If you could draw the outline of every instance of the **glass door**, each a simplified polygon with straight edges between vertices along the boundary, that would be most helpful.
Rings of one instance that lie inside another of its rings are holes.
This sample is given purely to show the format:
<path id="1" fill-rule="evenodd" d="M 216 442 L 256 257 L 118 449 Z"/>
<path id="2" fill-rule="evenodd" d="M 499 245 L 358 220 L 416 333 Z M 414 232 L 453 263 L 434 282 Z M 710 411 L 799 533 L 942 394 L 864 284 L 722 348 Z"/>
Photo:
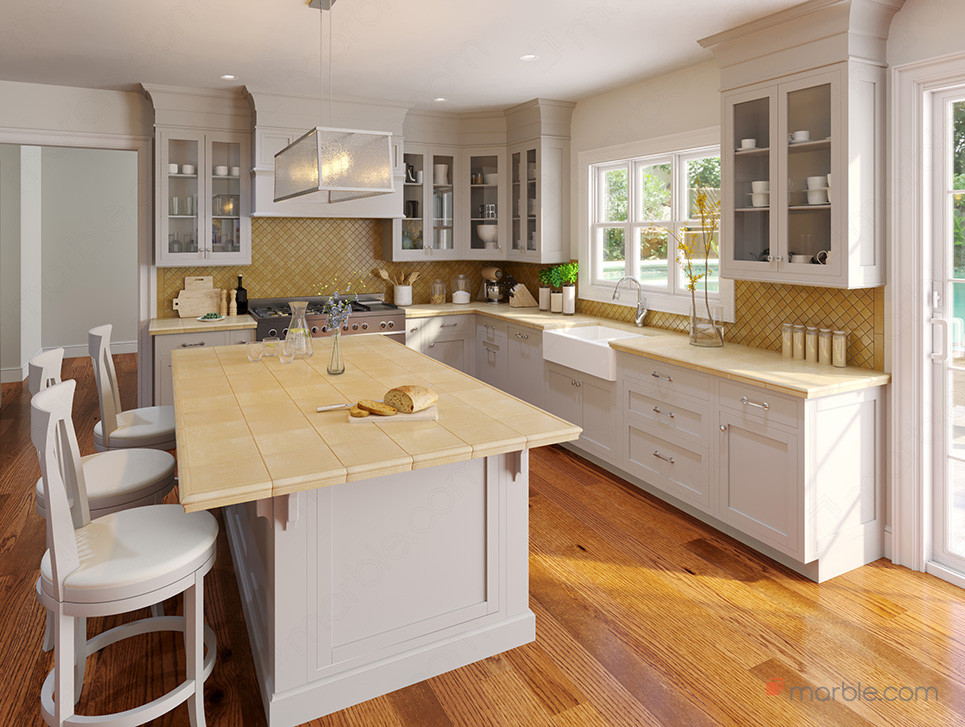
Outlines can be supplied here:
<path id="1" fill-rule="evenodd" d="M 407 253 L 418 254 L 425 251 L 425 190 L 426 180 L 425 155 L 420 153 L 406 153 L 403 155 L 405 168 L 405 178 L 403 190 L 403 212 L 401 249 Z"/>
<path id="2" fill-rule="evenodd" d="M 933 560 L 961 574 L 965 574 L 965 89 L 936 96 L 933 116 L 935 125 L 934 196 L 933 260 L 935 269 L 941 276 L 935 283 L 932 354 L 935 410 L 934 426 L 934 528 Z"/>
<path id="3" fill-rule="evenodd" d="M 521 214 L 522 200 L 522 151 L 517 150 L 511 153 L 511 185 L 510 189 L 511 199 L 511 252 L 520 253 L 524 251 L 523 231 Z"/>
<path id="4" fill-rule="evenodd" d="M 524 212 L 526 221 L 525 230 L 525 253 L 535 253 L 537 249 L 538 219 L 539 209 L 537 152 L 536 148 L 526 148 L 525 153 L 525 177 L 526 181 L 524 190 L 525 204 Z"/>
<path id="5" fill-rule="evenodd" d="M 426 242 L 430 247 L 431 251 L 448 252 L 454 251 L 454 199 L 455 159 L 454 155 L 432 154 L 432 209 L 433 235 L 431 241 Z"/>
<path id="6" fill-rule="evenodd" d="M 771 221 L 776 215 L 776 194 L 772 195 L 771 180 L 772 141 L 771 136 L 771 97 L 765 96 L 732 105 L 732 134 L 734 141 L 732 157 L 732 177 L 730 205 L 733 209 L 732 260 L 744 263 L 762 263 L 761 267 L 770 265 L 777 254 L 771 236 Z"/>
<path id="7" fill-rule="evenodd" d="M 500 159 L 498 154 L 478 154 L 469 156 L 470 244 L 470 252 L 485 255 L 497 256 L 499 250 L 503 248 L 503 242 L 500 238 L 500 221 L 499 196 Z"/>
<path id="8" fill-rule="evenodd" d="M 213 261 L 230 256 L 241 252 L 243 243 L 242 224 L 241 143 L 211 140 L 209 145 L 206 172 L 209 176 L 208 195 L 211 223 L 209 240 L 207 244 L 209 258 Z"/>
<path id="9" fill-rule="evenodd" d="M 162 235 L 166 234 L 166 244 L 162 258 L 174 259 L 199 258 L 205 242 L 200 238 L 199 212 L 200 188 L 202 153 L 202 136 L 194 138 L 183 138 L 165 137 L 162 142 L 166 157 L 161 170 L 165 184 L 163 198 L 166 203 Z"/>

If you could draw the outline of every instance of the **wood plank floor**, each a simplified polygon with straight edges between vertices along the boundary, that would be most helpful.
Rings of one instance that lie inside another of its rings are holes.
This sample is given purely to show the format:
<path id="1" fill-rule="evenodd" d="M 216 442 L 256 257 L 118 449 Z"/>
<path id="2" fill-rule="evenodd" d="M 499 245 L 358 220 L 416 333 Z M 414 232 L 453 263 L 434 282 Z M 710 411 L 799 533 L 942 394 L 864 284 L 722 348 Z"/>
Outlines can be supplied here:
<path id="1" fill-rule="evenodd" d="M 535 450 L 531 460 L 531 606 L 537 618 L 537 642 L 312 722 L 316 726 L 419 727 L 654 725 L 817 725 L 965 725 L 965 592 L 934 578 L 879 561 L 819 587 L 558 447 Z M 40 473 L 29 437 L 29 398 L 19 384 L 4 385 L 0 413 L 0 662 L 3 666 L 0 725 L 40 725 L 39 690 L 52 658 L 40 651 L 44 617 L 33 593 L 37 568 L 44 546 L 44 525 L 34 510 L 33 486 Z M 222 532 L 218 563 L 206 580 L 205 611 L 219 641 L 217 664 L 205 690 L 208 724 L 258 727 L 264 720 L 229 551 Z M 181 644 L 168 634 L 131 638 L 90 658 L 79 712 L 126 709 L 163 693 L 183 679 Z M 91 429 L 99 415 L 88 358 L 67 360 L 64 375 L 79 381 L 74 418 L 83 454 L 92 452 Z M 117 356 L 125 408 L 134 406 L 134 356 Z M 154 723 L 166 726 L 189 724 L 185 707 Z M 109 627 L 127 618 L 92 620 L 91 634 Z M 912 691 L 882 693 L 886 687 L 910 687 Z M 842 686 L 862 689 L 861 700 Z M 879 699 L 869 700 L 868 688 L 878 689 Z"/>

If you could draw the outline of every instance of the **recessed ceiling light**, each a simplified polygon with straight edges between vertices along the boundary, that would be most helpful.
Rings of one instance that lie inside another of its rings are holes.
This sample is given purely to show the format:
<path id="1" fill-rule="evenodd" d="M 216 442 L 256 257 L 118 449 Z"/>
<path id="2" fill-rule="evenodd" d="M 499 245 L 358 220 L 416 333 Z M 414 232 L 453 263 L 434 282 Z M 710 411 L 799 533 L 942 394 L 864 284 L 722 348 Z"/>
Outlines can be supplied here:
<path id="1" fill-rule="evenodd" d="M 530 53 L 526 54 L 520 56 L 520 60 L 526 62 L 532 61 L 538 59 L 539 56 L 535 54 Z"/>
<path id="2" fill-rule="evenodd" d="M 435 100 L 434 101 L 438 103 L 442 103 L 447 101 L 447 97 L 437 97 L 433 99 Z"/>
<path id="3" fill-rule="evenodd" d="M 237 78 L 237 76 L 232 74 L 224 74 L 219 77 L 223 80 L 229 81 L 238 79 Z"/>

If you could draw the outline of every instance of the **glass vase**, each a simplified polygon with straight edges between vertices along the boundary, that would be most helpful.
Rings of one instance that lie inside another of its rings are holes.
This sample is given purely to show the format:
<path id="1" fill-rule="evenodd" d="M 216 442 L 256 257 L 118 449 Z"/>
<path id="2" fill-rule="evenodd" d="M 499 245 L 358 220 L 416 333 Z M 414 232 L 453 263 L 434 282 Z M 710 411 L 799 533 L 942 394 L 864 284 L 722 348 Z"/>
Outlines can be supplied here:
<path id="1" fill-rule="evenodd" d="M 708 347 L 723 347 L 723 330 L 720 324 L 720 313 L 705 300 L 698 300 L 697 296 L 692 296 L 689 326 L 690 345 Z"/>
<path id="2" fill-rule="evenodd" d="M 344 373 L 345 367 L 341 351 L 340 334 L 340 330 L 336 329 L 332 338 L 332 345 L 330 361 L 327 367 L 327 373 L 330 375 L 338 375 Z"/>

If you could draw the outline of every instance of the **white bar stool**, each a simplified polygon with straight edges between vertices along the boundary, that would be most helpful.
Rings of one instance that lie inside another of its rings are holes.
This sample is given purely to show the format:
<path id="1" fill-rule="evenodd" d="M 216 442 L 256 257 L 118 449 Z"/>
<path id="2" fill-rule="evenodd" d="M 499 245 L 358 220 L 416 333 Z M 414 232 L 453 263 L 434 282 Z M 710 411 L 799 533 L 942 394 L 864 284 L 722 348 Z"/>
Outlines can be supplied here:
<path id="1" fill-rule="evenodd" d="M 170 406 L 157 406 L 138 408 L 125 411 L 121 409 L 120 396 L 110 347 L 111 325 L 107 324 L 89 330 L 89 353 L 92 359 L 100 406 L 101 420 L 94 426 L 94 447 L 98 451 L 137 447 L 167 450 L 176 448 L 174 407 Z"/>
<path id="2" fill-rule="evenodd" d="M 86 482 L 71 418 L 75 382 L 71 380 L 53 386 L 32 397 L 31 435 L 39 457 L 48 509 L 47 528 L 49 548 L 41 561 L 40 602 L 55 613 L 55 662 L 41 689 L 41 709 L 46 724 L 58 727 L 140 726 L 188 701 L 191 727 L 204 727 L 203 683 L 213 669 L 217 643 L 213 631 L 203 623 L 203 577 L 214 565 L 218 524 L 209 512 L 186 514 L 178 505 L 156 505 L 126 510 L 90 520 Z M 126 637 L 158 631 L 177 631 L 185 635 L 186 679 L 177 688 L 146 704 L 117 714 L 76 716 L 75 705 L 82 689 L 86 657 Z M 184 592 L 184 617 L 152 617 L 122 625 L 86 640 L 86 619 L 136 610 Z"/>
<path id="3" fill-rule="evenodd" d="M 88 487 L 88 503 L 91 519 L 129 508 L 161 503 L 175 483 L 175 457 L 168 452 L 150 449 L 130 449 L 109 451 L 83 457 L 81 461 Z M 28 389 L 32 395 L 60 382 L 64 348 L 57 348 L 38 354 L 29 361 Z M 36 482 L 36 510 L 42 518 L 48 517 L 42 478 Z M 48 610 L 43 645 L 44 652 L 53 649 L 53 614 Z M 157 605 L 152 608 L 155 616 L 163 616 L 163 610 Z"/>

